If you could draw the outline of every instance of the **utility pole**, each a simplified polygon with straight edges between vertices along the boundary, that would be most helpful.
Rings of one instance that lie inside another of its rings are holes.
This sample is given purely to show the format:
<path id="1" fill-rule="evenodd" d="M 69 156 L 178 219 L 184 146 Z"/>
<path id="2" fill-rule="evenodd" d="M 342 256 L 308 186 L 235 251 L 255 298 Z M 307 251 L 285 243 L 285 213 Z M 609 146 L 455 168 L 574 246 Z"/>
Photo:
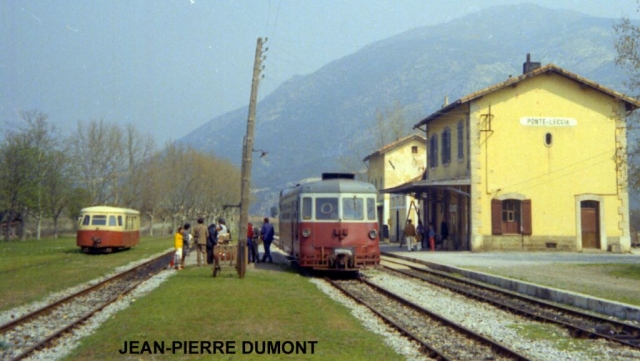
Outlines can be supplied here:
<path id="1" fill-rule="evenodd" d="M 263 58 L 262 53 L 262 46 L 267 39 L 263 42 L 262 38 L 258 38 L 257 41 L 253 73 L 252 84 L 248 115 L 246 136 L 243 141 L 243 153 L 241 171 L 241 189 L 240 212 L 238 244 L 244 244 L 246 247 L 238 247 L 238 271 L 240 278 L 244 277 L 247 261 L 247 255 L 246 238 L 248 230 L 248 216 L 250 197 L 251 176 L 253 147 L 254 143 L 254 134 L 258 89 L 260 78 L 260 74 L 263 68 L 262 62 Z"/>

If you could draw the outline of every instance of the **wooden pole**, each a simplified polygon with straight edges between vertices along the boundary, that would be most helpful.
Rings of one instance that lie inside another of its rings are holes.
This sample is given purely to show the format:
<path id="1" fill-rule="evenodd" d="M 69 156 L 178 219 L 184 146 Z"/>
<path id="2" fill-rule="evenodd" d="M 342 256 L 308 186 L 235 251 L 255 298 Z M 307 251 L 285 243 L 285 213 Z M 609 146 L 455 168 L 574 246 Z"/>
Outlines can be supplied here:
<path id="1" fill-rule="evenodd" d="M 248 215 L 250 196 L 252 158 L 254 139 L 254 133 L 256 112 L 256 108 L 260 75 L 262 68 L 262 47 L 263 43 L 262 38 L 258 38 L 256 48 L 253 73 L 252 84 L 247 125 L 246 135 L 243 142 L 243 154 L 241 170 L 241 192 L 239 230 L 239 241 L 246 245 L 248 227 Z M 247 247 L 238 247 L 238 252 L 246 253 L 236 259 L 241 263 L 238 272 L 241 278 L 244 276 L 247 257 L 246 258 Z"/>

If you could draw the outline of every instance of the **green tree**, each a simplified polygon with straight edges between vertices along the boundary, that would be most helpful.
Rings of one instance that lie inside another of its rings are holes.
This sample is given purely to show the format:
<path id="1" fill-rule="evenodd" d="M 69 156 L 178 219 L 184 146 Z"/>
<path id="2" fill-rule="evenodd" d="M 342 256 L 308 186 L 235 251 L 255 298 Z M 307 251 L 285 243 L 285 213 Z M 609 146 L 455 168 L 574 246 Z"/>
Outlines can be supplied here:
<path id="1" fill-rule="evenodd" d="M 36 162 L 37 150 L 33 148 L 26 137 L 21 133 L 12 131 L 8 131 L 5 135 L 5 139 L 0 147 L 0 182 L 0 205 L 3 212 L 1 221 L 7 224 L 5 235 L 5 240 L 9 241 L 11 236 L 10 231 L 11 222 L 15 219 L 21 220 L 20 227 L 20 236 L 23 240 L 24 234 L 24 221 L 27 210 L 33 206 L 37 197 L 38 181 L 36 170 L 37 166 Z"/>

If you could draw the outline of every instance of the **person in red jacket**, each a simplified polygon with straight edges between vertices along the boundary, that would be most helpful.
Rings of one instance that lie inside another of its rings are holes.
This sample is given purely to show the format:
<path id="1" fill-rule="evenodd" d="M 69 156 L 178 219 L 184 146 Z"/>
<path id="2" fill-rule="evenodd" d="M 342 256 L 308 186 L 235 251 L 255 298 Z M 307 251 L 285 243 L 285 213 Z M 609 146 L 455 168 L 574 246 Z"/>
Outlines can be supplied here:
<path id="1" fill-rule="evenodd" d="M 248 259 L 248 263 L 256 263 L 258 260 L 257 245 L 254 241 L 254 229 L 252 223 L 248 223 L 247 232 L 247 237 Z"/>

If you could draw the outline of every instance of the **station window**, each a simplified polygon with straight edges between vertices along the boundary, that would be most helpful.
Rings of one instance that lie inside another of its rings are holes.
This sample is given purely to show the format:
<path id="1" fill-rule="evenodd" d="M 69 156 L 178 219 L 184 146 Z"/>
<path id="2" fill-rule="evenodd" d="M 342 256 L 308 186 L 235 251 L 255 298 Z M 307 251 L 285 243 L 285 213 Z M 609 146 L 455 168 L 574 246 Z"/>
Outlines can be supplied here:
<path id="1" fill-rule="evenodd" d="M 545 145 L 547 146 L 551 146 L 552 144 L 553 139 L 552 138 L 552 134 L 550 133 L 546 133 L 545 136 Z"/>
<path id="2" fill-rule="evenodd" d="M 464 134 L 464 127 L 463 122 L 464 121 L 460 120 L 457 125 L 457 158 L 460 160 L 464 159 L 464 153 L 463 155 L 464 147 L 464 140 L 463 142 Z"/>
<path id="3" fill-rule="evenodd" d="M 418 147 L 416 146 L 412 146 L 411 150 L 413 154 L 417 154 L 418 152 Z"/>
<path id="4" fill-rule="evenodd" d="M 433 135 L 432 135 L 429 141 L 429 168 L 433 168 L 437 167 L 438 163 L 438 139 L 436 134 L 435 134 Z"/>
<path id="5" fill-rule="evenodd" d="M 448 127 L 444 129 L 442 136 L 442 164 L 449 164 L 451 160 L 451 131 Z"/>

